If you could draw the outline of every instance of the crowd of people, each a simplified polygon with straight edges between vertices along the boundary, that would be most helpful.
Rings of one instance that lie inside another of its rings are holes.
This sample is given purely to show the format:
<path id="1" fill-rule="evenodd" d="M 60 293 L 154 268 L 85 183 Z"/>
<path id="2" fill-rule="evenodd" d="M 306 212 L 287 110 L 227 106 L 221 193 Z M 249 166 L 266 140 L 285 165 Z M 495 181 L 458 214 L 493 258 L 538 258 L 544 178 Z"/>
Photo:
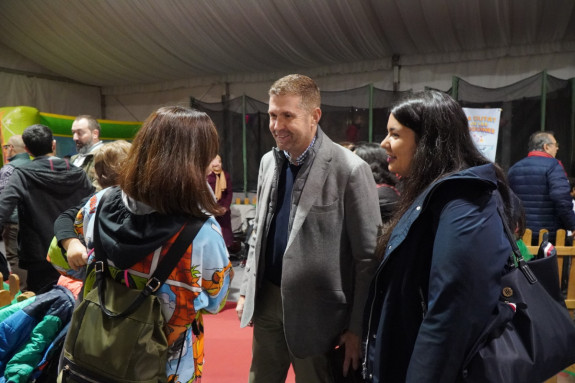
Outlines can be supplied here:
<path id="1" fill-rule="evenodd" d="M 240 327 L 253 326 L 252 355 L 248 382 L 284 383 L 291 365 L 298 382 L 459 382 L 467 353 L 498 308 L 501 277 L 513 248 L 504 231 L 505 223 L 518 231 L 549 229 L 552 242 L 557 228 L 575 229 L 575 216 L 568 178 L 556 155 L 559 146 L 552 132 L 537 132 L 531 136 L 528 156 L 510 169 L 508 174 L 481 154 L 469 134 L 467 117 L 459 104 L 447 94 L 432 90 L 414 93 L 392 106 L 385 139 L 379 144 L 362 142 L 347 146 L 332 141 L 319 127 L 322 114 L 319 86 L 308 76 L 293 74 L 278 79 L 269 89 L 270 132 L 277 146 L 262 157 L 258 177 L 256 213 L 236 309 Z M 222 169 L 216 128 L 207 114 L 183 106 L 160 107 L 146 119 L 131 144 L 121 140 L 108 143 L 101 142 L 99 121 L 89 115 L 78 116 L 71 127 L 78 154 L 67 160 L 55 156 L 51 129 L 43 125 L 31 125 L 19 136 L 12 136 L 4 146 L 9 162 L 0 171 L 0 217 L 9 264 L 25 282 L 25 288 L 39 295 L 64 285 L 78 302 L 93 288 L 94 230 L 97 228 L 116 281 L 141 290 L 159 261 L 192 218 L 206 219 L 202 227 L 160 291 L 169 345 L 166 373 L 183 382 L 200 380 L 203 369 L 203 339 L 202 313 L 218 313 L 226 299 L 233 274 L 228 251 L 234 243 L 230 217 L 233 190 L 230 175 Z M 187 331 L 193 321 L 200 331 Z"/>

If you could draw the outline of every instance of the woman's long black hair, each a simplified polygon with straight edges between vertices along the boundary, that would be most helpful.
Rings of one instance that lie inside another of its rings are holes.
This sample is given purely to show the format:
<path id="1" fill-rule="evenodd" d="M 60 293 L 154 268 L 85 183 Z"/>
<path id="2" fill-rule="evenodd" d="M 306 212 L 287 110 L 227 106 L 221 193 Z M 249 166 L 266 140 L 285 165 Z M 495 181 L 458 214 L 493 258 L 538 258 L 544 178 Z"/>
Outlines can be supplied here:
<path id="1" fill-rule="evenodd" d="M 448 95 L 442 92 L 433 90 L 427 90 L 422 92 L 414 93 L 398 103 L 391 109 L 391 113 L 399 123 L 415 132 L 417 147 L 409 168 L 409 175 L 402 180 L 403 186 L 396 213 L 390 223 L 383 230 L 383 234 L 378 241 L 377 255 L 381 258 L 394 227 L 413 202 L 430 184 L 450 174 L 472 167 L 491 163 L 476 147 L 469 132 L 467 117 L 459 104 Z M 509 197 L 507 183 L 505 175 L 501 168 L 496 165 L 496 172 L 504 205 L 509 206 Z M 506 210 L 507 218 L 511 215 Z"/>

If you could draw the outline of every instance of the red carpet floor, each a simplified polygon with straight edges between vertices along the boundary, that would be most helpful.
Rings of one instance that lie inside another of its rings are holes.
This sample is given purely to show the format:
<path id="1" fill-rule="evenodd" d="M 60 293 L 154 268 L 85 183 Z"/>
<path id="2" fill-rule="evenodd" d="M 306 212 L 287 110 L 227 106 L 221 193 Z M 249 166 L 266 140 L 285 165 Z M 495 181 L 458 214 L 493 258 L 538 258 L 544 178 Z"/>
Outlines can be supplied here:
<path id="1" fill-rule="evenodd" d="M 228 302 L 223 310 L 216 315 L 204 315 L 205 341 L 205 362 L 202 383 L 247 383 L 248 379 L 251 360 L 251 352 L 252 328 L 239 328 L 239 322 L 235 310 L 235 302 Z M 285 383 L 294 383 L 296 379 L 291 368 Z"/>

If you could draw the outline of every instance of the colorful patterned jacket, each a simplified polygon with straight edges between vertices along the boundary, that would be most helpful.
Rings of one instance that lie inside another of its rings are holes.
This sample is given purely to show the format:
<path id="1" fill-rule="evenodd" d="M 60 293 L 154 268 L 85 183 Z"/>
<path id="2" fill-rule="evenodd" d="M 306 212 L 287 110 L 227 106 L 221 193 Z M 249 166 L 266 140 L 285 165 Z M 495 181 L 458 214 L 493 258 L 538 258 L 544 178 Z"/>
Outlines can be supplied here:
<path id="1" fill-rule="evenodd" d="M 162 287 L 156 293 L 162 302 L 162 309 L 168 325 L 167 334 L 170 346 L 168 363 L 166 368 L 168 375 L 178 374 L 175 381 L 192 382 L 201 377 L 203 366 L 203 342 L 204 338 L 202 313 L 218 313 L 225 303 L 233 271 L 219 226 L 214 217 L 208 217 L 187 251 Z M 99 217 L 100 235 L 103 249 L 106 253 L 113 277 L 131 287 L 142 288 L 181 231 L 185 218 L 162 215 L 152 210 L 149 206 L 129 198 L 118 188 L 112 188 L 105 201 Z M 90 253 L 94 247 L 93 240 L 94 216 L 101 197 L 107 188 L 93 196 L 79 212 L 76 221 L 76 230 L 84 240 Z M 94 275 L 90 266 L 95 256 L 90 255 L 87 276 L 85 282 L 84 294 L 90 291 L 94 282 Z M 73 277 L 79 275 L 60 262 L 52 260 L 61 273 Z M 197 326 L 196 331 L 188 331 L 195 318 Z M 181 343 L 185 336 L 185 343 L 182 350 Z M 177 368 L 181 350 L 181 360 Z"/>

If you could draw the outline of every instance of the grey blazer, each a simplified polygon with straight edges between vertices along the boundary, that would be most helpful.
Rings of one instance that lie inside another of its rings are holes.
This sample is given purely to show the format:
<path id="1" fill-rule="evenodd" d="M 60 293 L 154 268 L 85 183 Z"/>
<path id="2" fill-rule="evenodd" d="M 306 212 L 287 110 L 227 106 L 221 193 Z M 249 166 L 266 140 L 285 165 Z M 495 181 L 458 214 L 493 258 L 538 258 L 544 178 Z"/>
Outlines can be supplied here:
<path id="1" fill-rule="evenodd" d="M 381 223 L 376 186 L 371 170 L 364 161 L 347 149 L 332 142 L 318 127 L 316 143 L 294 182 L 289 226 L 290 231 L 283 259 L 282 281 L 281 288 L 286 342 L 292 354 L 301 358 L 325 353 L 337 343 L 341 333 L 348 328 L 360 337 L 363 311 L 370 283 L 377 264 L 374 255 L 378 227 Z M 240 292 L 245 298 L 241 327 L 245 326 L 252 320 L 257 290 L 262 283 L 265 243 L 275 204 L 278 172 L 285 160 L 283 153 L 274 149 L 264 155 L 260 164 L 258 184 L 258 201 L 246 267 Z"/>

